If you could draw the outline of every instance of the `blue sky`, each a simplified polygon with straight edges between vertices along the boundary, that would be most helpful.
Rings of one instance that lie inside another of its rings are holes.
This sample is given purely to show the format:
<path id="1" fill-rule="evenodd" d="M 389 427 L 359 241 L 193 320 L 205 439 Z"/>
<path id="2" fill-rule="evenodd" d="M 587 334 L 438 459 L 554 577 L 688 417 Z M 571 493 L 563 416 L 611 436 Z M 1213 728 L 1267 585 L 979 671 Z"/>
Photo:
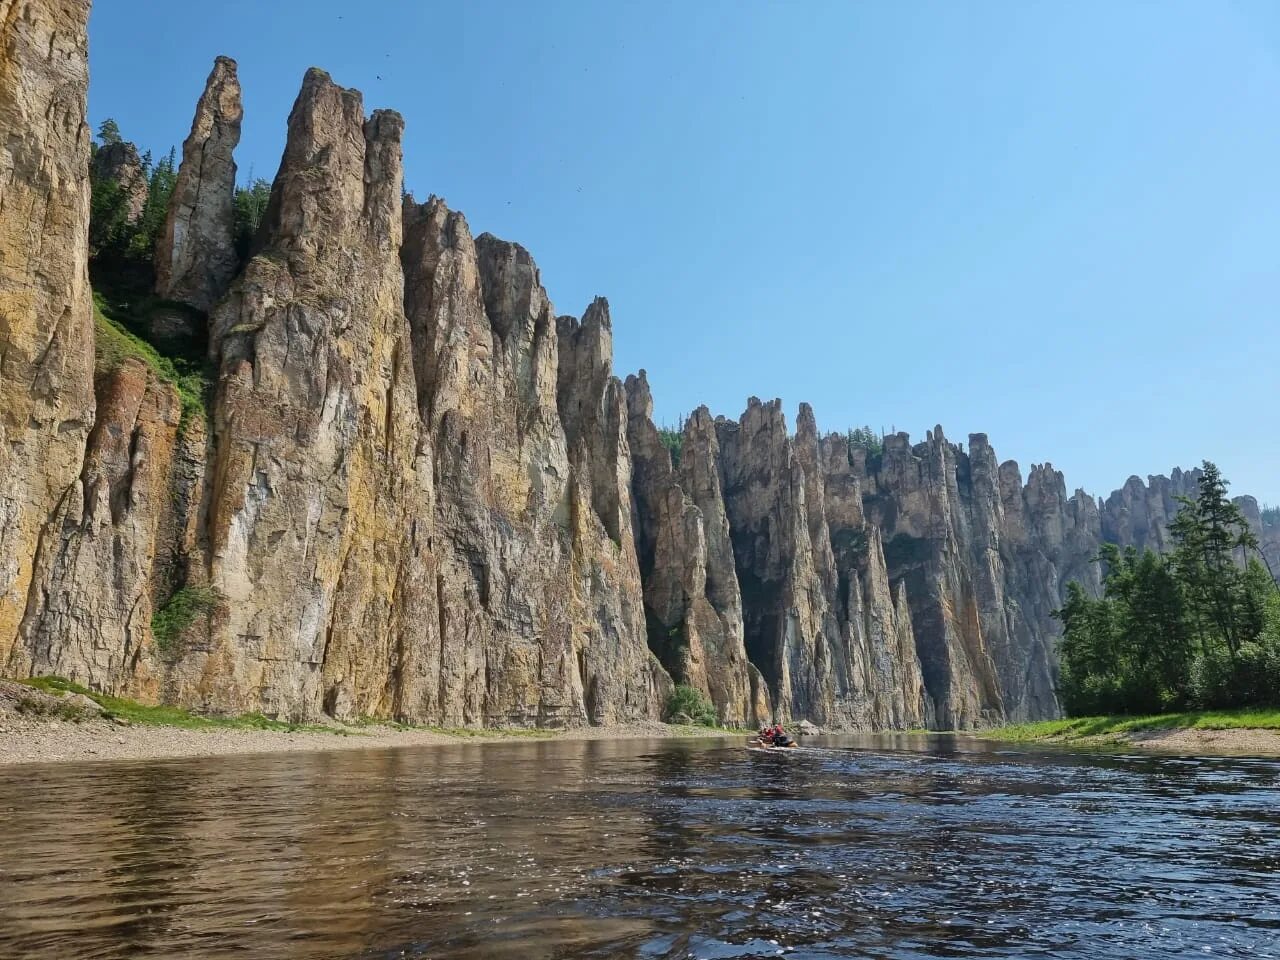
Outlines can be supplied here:
<path id="1" fill-rule="evenodd" d="M 813 403 L 822 430 L 865 424 L 922 435 L 937 422 L 953 440 L 986 431 L 1001 458 L 1054 463 L 1071 486 L 1105 494 L 1126 479 L 1214 458 L 1239 492 L 1280 505 L 1280 445 L 1275 428 L 1280 337 L 1280 5 L 1267 2 L 638 2 L 367 2 L 340 0 L 222 0 L 218 5 L 96 0 L 91 26 L 91 120 L 116 117 L 125 135 L 159 154 L 186 137 L 196 97 L 217 53 L 238 59 L 247 108 L 239 169 L 270 178 L 278 164 L 288 112 L 308 65 L 364 91 L 366 108 L 393 107 L 406 116 L 406 185 L 420 197 L 434 192 L 465 213 L 474 233 L 489 231 L 530 248 L 559 312 L 579 314 L 597 293 L 613 306 L 616 371 L 649 370 L 659 419 L 672 423 L 699 403 L 736 418 L 750 395 Z"/>

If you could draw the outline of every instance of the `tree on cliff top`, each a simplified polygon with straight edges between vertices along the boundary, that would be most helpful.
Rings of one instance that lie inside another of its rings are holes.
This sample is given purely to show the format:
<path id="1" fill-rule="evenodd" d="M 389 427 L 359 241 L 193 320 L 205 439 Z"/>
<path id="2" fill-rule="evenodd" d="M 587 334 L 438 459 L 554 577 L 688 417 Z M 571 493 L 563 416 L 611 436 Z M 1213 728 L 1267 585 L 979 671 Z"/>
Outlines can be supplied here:
<path id="1" fill-rule="evenodd" d="M 120 130 L 116 121 L 112 118 L 106 118 L 99 127 L 98 134 L 99 143 L 104 146 L 123 142 Z"/>

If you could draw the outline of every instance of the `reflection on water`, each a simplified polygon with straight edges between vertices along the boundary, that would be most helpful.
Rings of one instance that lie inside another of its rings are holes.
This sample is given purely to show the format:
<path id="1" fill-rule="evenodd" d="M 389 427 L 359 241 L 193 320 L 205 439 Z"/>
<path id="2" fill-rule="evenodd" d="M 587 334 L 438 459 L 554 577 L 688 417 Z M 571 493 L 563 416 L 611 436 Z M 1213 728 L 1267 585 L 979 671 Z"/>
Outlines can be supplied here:
<path id="1" fill-rule="evenodd" d="M 0 772 L 0 958 L 241 958 L 742 957 L 1175 956 L 1280 957 L 1280 764 L 1268 761 L 1118 757 L 1004 749 L 947 739 L 838 739 L 793 755 L 752 753 L 717 742 L 547 742 L 180 761 L 13 768 Z"/>

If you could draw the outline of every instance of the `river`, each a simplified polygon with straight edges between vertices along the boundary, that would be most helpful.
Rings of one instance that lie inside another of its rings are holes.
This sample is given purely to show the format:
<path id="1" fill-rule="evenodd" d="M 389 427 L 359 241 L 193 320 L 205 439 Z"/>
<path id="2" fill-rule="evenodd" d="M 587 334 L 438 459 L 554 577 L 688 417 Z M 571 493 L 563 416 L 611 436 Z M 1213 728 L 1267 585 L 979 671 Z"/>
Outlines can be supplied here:
<path id="1" fill-rule="evenodd" d="M 163 761 L 0 768 L 0 958 L 350 958 L 877 957 L 1280 957 L 1280 762 L 1263 760 L 1167 758 L 1011 748 L 953 737 L 836 738 L 792 755 L 753 753 L 721 741 L 538 742 Z"/>

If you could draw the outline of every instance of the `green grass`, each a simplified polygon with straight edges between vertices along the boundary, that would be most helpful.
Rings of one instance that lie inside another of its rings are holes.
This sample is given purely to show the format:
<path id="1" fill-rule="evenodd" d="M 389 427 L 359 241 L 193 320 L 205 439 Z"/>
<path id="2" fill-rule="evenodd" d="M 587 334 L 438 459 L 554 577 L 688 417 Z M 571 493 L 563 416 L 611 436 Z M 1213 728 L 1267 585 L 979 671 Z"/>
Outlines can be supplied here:
<path id="1" fill-rule="evenodd" d="M 131 357 L 143 361 L 158 379 L 171 385 L 177 390 L 181 404 L 180 430 L 184 430 L 195 416 L 207 421 L 208 398 L 211 392 L 211 380 L 203 364 L 193 359 L 163 355 L 152 345 L 130 330 L 128 325 L 139 322 L 117 306 L 113 306 L 101 293 L 94 291 L 95 340 L 95 368 L 98 375 L 109 374 Z M 157 300 L 152 306 L 163 305 Z"/>
<path id="2" fill-rule="evenodd" d="M 1237 729 L 1280 729 L 1280 708 L 1248 708 L 1237 710 L 1222 710 L 1175 713 L 1141 716 L 1102 716 L 1070 718 L 1006 726 L 980 732 L 980 736 L 995 739 L 1020 742 L 1051 740 L 1068 741 L 1099 737 L 1111 737 L 1140 731 L 1170 729 L 1197 729 L 1214 730 Z"/>
<path id="3" fill-rule="evenodd" d="M 231 729 L 288 732 L 314 732 L 345 736 L 361 736 L 360 728 L 376 726 L 405 731 L 421 730 L 463 740 L 510 738 L 537 740 L 556 738 L 562 731 L 548 728 L 475 728 L 417 725 L 365 716 L 338 726 L 293 723 L 275 720 L 257 713 L 228 716 L 201 714 L 171 706 L 148 706 L 129 700 L 98 693 L 61 677 L 49 676 L 17 680 L 19 684 L 55 696 L 71 693 L 82 694 L 97 703 L 109 718 L 119 718 L 131 724 L 173 727 L 185 729 Z M 18 708 L 32 714 L 59 719 L 75 720 L 81 718 L 80 711 L 69 706 L 66 710 L 52 708 L 33 699 L 28 703 L 20 703 Z M 705 736 L 715 734 L 742 735 L 749 731 L 716 726 L 692 725 L 671 725 L 681 734 L 687 736 Z"/>
<path id="4" fill-rule="evenodd" d="M 129 700 L 97 693 L 81 685 L 59 677 L 35 677 L 16 682 L 45 693 L 60 696 L 69 692 L 81 694 L 95 701 L 105 712 L 108 717 L 122 719 L 134 724 L 176 727 L 187 729 L 241 729 L 289 732 L 321 732 L 348 736 L 350 731 L 314 724 L 297 724 L 274 720 L 257 713 L 228 716 L 205 715 L 170 706 L 148 706 Z"/>

